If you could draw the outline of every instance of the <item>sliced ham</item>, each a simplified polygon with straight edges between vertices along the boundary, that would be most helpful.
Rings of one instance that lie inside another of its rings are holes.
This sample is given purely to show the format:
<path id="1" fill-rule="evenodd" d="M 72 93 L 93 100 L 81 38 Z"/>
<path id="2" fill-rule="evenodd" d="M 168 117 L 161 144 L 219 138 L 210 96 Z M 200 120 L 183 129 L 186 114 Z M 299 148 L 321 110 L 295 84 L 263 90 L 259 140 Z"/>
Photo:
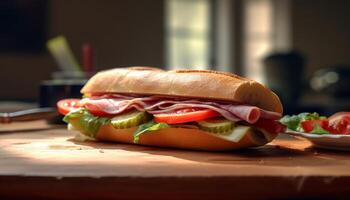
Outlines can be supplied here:
<path id="1" fill-rule="evenodd" d="M 146 97 L 138 96 L 131 96 L 115 94 L 109 95 L 95 96 L 88 98 L 86 98 L 81 101 L 85 107 L 93 106 L 108 114 L 118 114 L 130 109 L 134 108 L 141 111 L 146 111 L 153 114 L 168 113 L 178 109 L 189 108 L 200 108 L 213 110 L 219 113 L 224 117 L 229 120 L 237 122 L 238 121 L 245 121 L 251 124 L 256 123 L 260 119 L 277 119 L 281 117 L 281 114 L 269 111 L 263 110 L 255 106 L 219 102 L 191 99 L 192 100 L 177 98 L 173 98 L 157 96 L 150 96 Z"/>
<path id="2" fill-rule="evenodd" d="M 253 106 L 243 105 L 226 105 L 222 108 L 230 112 L 238 117 L 238 118 L 242 119 L 247 122 L 252 124 L 258 121 L 261 115 L 261 111 L 263 111 L 257 107 Z"/>

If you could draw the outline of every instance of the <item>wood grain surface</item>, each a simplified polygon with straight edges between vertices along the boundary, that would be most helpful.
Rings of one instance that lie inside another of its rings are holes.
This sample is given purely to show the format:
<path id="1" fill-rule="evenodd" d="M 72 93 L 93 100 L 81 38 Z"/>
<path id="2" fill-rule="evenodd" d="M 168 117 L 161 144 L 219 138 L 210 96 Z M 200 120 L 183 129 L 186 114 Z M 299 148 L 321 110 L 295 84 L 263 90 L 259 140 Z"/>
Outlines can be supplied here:
<path id="1" fill-rule="evenodd" d="M 260 148 L 218 153 L 155 148 L 143 146 L 120 144 L 87 142 L 83 143 L 72 140 L 73 134 L 63 128 L 51 127 L 42 122 L 32 122 L 38 127 L 31 131 L 23 131 L 24 124 L 1 125 L 0 130 L 0 199 L 111 199 L 115 198 L 122 199 L 191 199 L 195 198 L 204 199 L 231 199 L 236 197 L 240 199 L 288 199 L 301 198 L 346 199 L 350 193 L 350 152 L 330 151 L 313 149 L 308 141 L 300 140 L 286 140 L 278 139 L 267 145 Z M 12 131 L 6 133 L 6 128 Z"/>

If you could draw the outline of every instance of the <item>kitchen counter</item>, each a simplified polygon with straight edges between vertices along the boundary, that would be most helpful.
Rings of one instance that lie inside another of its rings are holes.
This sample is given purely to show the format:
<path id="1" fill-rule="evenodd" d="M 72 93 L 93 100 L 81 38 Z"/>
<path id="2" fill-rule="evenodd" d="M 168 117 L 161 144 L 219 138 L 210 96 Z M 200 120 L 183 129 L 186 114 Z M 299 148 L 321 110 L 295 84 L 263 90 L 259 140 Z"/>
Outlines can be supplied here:
<path id="1" fill-rule="evenodd" d="M 231 199 L 235 198 L 242 199 L 257 198 L 261 199 L 320 198 L 326 199 L 347 198 L 350 193 L 350 152 L 319 150 L 312 148 L 310 143 L 304 140 L 288 139 L 277 139 L 265 146 L 260 148 L 218 153 L 155 148 L 143 146 L 120 144 L 87 142 L 83 143 L 72 140 L 73 135 L 61 126 L 51 126 L 42 121 L 18 123 L 0 126 L 0 199 L 18 198 L 33 199 L 110 199 L 114 198 L 123 199 L 143 198 L 148 199 L 191 199 L 195 198 L 206 199 Z"/>

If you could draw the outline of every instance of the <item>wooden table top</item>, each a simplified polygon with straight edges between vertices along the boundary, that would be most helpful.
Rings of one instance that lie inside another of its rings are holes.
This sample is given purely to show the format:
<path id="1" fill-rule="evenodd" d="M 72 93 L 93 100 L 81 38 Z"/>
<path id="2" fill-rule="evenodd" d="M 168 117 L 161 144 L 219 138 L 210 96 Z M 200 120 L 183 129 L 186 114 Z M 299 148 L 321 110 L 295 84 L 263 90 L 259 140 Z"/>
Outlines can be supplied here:
<path id="1" fill-rule="evenodd" d="M 20 123 L 0 126 L 0 199 L 7 198 L 24 198 L 47 199 L 59 197 L 63 199 L 84 199 L 88 198 L 109 199 L 117 197 L 121 199 L 143 198 L 150 199 L 160 198 L 172 199 L 185 198 L 217 199 L 218 197 L 230 199 L 237 197 L 244 199 L 258 198 L 260 199 L 305 197 L 316 198 L 346 198 L 350 193 L 350 152 L 320 150 L 312 148 L 310 143 L 304 140 L 288 140 L 278 139 L 267 145 L 260 148 L 218 153 L 157 148 L 133 145 L 89 142 L 84 143 L 72 141 L 73 134 L 61 127 L 57 128 L 46 125 L 43 121 Z"/>

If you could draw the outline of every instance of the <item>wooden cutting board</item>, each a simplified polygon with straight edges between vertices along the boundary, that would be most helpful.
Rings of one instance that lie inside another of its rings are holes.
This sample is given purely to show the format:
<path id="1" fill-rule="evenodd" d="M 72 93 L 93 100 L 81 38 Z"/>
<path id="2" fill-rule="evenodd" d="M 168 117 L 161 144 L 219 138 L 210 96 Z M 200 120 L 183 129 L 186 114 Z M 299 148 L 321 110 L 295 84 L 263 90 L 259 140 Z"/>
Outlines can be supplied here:
<path id="1" fill-rule="evenodd" d="M 218 197 L 230 199 L 237 197 L 241 199 L 248 198 L 257 198 L 261 199 L 303 197 L 344 198 L 350 194 L 350 152 L 345 152 L 318 150 L 312 149 L 307 141 L 301 140 L 283 140 L 279 139 L 261 148 L 219 153 L 165 149 L 133 145 L 89 142 L 83 143 L 72 140 L 73 134 L 62 128 L 53 128 L 42 122 L 32 122 L 32 127 L 37 126 L 35 130 L 29 131 L 19 130 L 31 125 L 21 123 L 0 126 L 0 199 L 11 198 L 55 199 L 59 197 L 63 199 L 85 199 L 89 198 L 108 199 L 116 198 L 121 199 L 145 198 L 150 199 L 160 198 L 173 199 L 184 198 L 217 199 Z"/>

